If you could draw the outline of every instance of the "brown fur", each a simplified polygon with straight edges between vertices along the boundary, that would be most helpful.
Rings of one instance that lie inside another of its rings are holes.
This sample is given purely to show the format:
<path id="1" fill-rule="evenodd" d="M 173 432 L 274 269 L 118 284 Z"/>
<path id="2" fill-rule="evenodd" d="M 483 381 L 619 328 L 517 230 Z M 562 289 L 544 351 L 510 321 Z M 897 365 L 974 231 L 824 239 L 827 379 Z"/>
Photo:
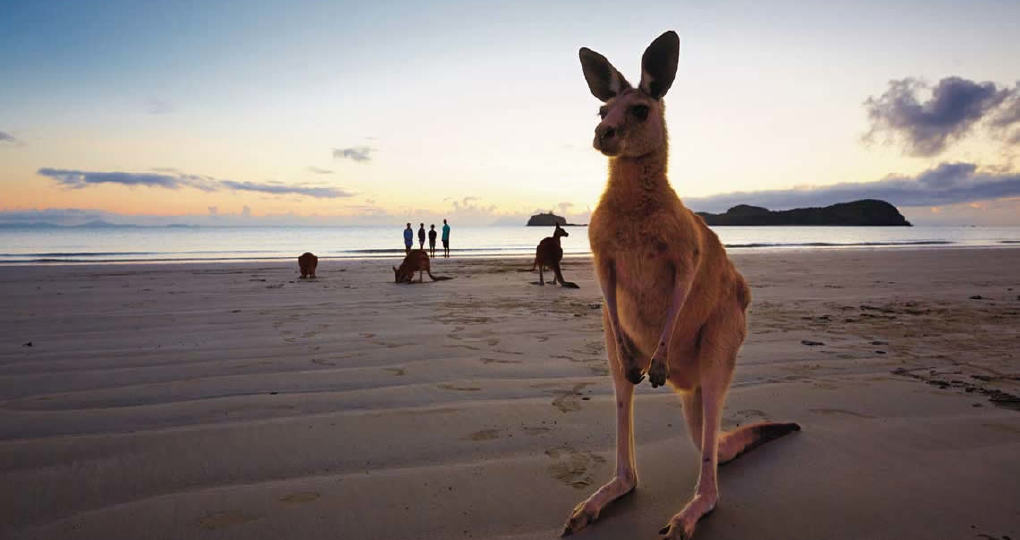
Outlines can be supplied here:
<path id="1" fill-rule="evenodd" d="M 609 157 L 608 185 L 590 219 L 589 236 L 598 279 L 606 300 L 603 317 L 609 361 L 617 399 L 617 466 L 615 478 L 574 509 L 565 526 L 564 535 L 579 531 L 596 519 L 604 506 L 632 491 L 637 485 L 632 418 L 633 387 L 647 375 L 653 387 L 669 383 L 681 396 L 691 439 L 702 454 L 701 473 L 695 496 L 660 532 L 666 539 L 690 538 L 699 519 L 713 510 L 718 499 L 716 466 L 765 441 L 800 428 L 795 424 L 759 424 L 720 434 L 720 416 L 738 352 L 746 333 L 745 312 L 750 300 L 750 288 L 728 258 L 718 238 L 702 219 L 684 206 L 667 180 L 668 137 L 661 98 L 672 84 L 677 64 L 679 41 L 675 33 L 669 31 L 653 41 L 643 56 L 640 87 L 634 89 L 604 57 L 587 49 L 580 49 L 581 64 L 592 93 L 606 103 L 600 110 L 603 120 L 595 130 L 594 147 Z"/>
<path id="2" fill-rule="evenodd" d="M 427 252 L 423 249 L 413 249 L 408 252 L 401 264 L 399 268 L 393 267 L 396 283 L 413 283 L 413 272 L 419 272 L 419 282 L 423 282 L 423 272 L 428 274 L 433 281 L 437 281 L 449 279 L 449 277 L 433 276 L 430 270 L 430 260 Z"/>
<path id="3" fill-rule="evenodd" d="M 318 257 L 309 252 L 306 252 L 299 257 L 298 256 L 299 267 L 302 280 L 309 277 L 316 278 L 316 272 Z"/>
<path id="4" fill-rule="evenodd" d="M 553 236 L 544 238 L 537 247 L 534 263 L 531 269 L 533 271 L 538 268 L 540 275 L 539 285 L 544 285 L 544 280 L 543 269 L 547 267 L 552 269 L 554 273 L 553 285 L 558 281 L 562 286 L 572 288 L 579 288 L 574 282 L 566 282 L 563 277 L 560 265 L 563 255 L 560 238 L 570 235 L 557 224 L 554 231 Z"/>

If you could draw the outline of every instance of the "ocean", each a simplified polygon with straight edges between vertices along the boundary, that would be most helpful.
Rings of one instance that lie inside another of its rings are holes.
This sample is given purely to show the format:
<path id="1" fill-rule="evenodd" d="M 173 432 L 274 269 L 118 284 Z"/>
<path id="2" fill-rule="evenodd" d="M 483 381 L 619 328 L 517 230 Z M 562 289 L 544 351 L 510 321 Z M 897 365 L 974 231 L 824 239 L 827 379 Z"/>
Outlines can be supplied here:
<path id="1" fill-rule="evenodd" d="M 72 227 L 0 226 L 0 264 L 49 263 L 96 263 L 226 261 L 288 259 L 310 251 L 323 258 L 401 258 L 404 253 L 401 227 L 172 227 Z M 1020 227 L 812 227 L 798 226 L 776 227 L 721 226 L 713 228 L 728 249 L 734 252 L 752 250 L 874 248 L 879 249 L 969 246 L 1004 247 L 1020 245 Z M 551 234 L 552 228 L 516 226 L 457 226 L 452 223 L 451 256 L 499 256 L 516 257 L 532 255 L 538 242 Z M 567 227 L 571 236 L 561 239 L 565 254 L 589 254 L 587 227 Z"/>

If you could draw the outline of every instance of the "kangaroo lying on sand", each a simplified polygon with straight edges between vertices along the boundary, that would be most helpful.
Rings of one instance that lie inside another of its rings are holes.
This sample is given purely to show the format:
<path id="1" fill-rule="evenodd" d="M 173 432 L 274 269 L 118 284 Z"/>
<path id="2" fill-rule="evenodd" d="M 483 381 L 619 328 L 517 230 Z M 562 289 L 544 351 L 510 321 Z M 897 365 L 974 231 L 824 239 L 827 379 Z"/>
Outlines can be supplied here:
<path id="1" fill-rule="evenodd" d="M 301 276 L 299 276 L 303 279 L 308 277 L 315 278 L 318 258 L 313 254 L 309 252 L 304 252 L 298 259 Z"/>
<path id="2" fill-rule="evenodd" d="M 560 237 L 570 235 L 556 223 L 553 236 L 544 238 L 537 246 L 535 260 L 531 271 L 534 271 L 537 266 L 540 276 L 539 285 L 544 285 L 543 267 L 548 267 L 552 269 L 554 273 L 553 285 L 558 281 L 562 286 L 572 288 L 579 288 L 574 282 L 566 282 L 563 278 L 560 265 L 563 255 L 563 251 L 561 246 Z"/>
<path id="3" fill-rule="evenodd" d="M 700 217 L 685 208 L 667 180 L 667 135 L 662 98 L 673 82 L 678 63 L 679 37 L 670 30 L 652 42 L 642 56 L 642 76 L 636 89 L 600 54 L 582 47 L 579 54 L 584 76 L 593 95 L 605 103 L 599 110 L 602 120 L 595 130 L 594 147 L 610 158 L 608 185 L 590 219 L 589 236 L 597 276 L 605 298 L 603 317 L 609 362 L 615 389 L 617 421 L 617 456 L 615 477 L 572 511 L 562 534 L 576 533 L 595 520 L 608 504 L 635 489 L 638 479 L 635 466 L 632 412 L 634 387 L 647 373 L 653 388 L 668 383 L 680 394 L 689 434 L 701 454 L 700 474 L 694 497 L 659 532 L 663 538 L 689 540 L 699 519 L 714 509 L 718 501 L 717 466 L 763 443 L 799 429 L 796 423 L 759 423 L 720 433 L 720 418 L 740 346 L 746 334 L 745 311 L 751 299 L 748 285 L 727 257 L 722 244 Z"/>
<path id="4" fill-rule="evenodd" d="M 413 272 L 419 271 L 419 282 L 423 282 L 423 277 L 422 272 L 427 273 L 433 281 L 437 281 L 451 279 L 450 277 L 436 276 L 432 275 L 430 269 L 430 261 L 427 252 L 422 249 L 413 249 L 407 254 L 399 268 L 393 267 L 396 283 L 413 283 Z"/>

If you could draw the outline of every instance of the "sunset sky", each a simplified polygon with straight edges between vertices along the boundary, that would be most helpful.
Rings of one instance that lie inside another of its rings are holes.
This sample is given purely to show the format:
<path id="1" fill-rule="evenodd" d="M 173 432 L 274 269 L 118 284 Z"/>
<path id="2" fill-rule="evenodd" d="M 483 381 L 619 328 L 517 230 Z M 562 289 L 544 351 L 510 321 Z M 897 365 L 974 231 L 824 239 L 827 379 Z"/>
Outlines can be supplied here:
<path id="1" fill-rule="evenodd" d="M 682 48 L 677 78 L 665 100 L 671 140 L 670 181 L 691 209 L 717 211 L 742 202 L 778 208 L 827 204 L 871 196 L 892 201 L 915 224 L 1020 224 L 1020 87 L 1020 2 L 704 2 L 311 2 L 11 1 L 0 3 L 0 222 L 74 220 L 94 216 L 121 223 L 393 223 L 448 216 L 460 223 L 515 222 L 541 208 L 583 219 L 604 187 L 606 160 L 590 144 L 599 104 L 585 86 L 576 52 L 583 45 L 603 53 L 635 84 L 642 52 L 651 40 L 669 28 L 680 33 Z"/>

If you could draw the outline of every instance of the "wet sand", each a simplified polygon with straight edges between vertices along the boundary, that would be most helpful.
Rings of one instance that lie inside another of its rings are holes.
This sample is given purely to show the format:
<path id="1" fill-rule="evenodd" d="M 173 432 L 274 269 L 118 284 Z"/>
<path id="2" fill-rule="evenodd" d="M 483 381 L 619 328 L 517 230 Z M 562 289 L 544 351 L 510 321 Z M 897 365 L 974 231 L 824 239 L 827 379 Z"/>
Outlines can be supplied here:
<path id="1" fill-rule="evenodd" d="M 320 260 L 318 280 L 299 281 L 296 262 L 264 263 L 0 267 L 0 538 L 352 538 L 555 538 L 571 507 L 609 478 L 614 462 L 614 408 L 603 343 L 598 290 L 587 258 L 569 259 L 564 274 L 582 288 L 537 287 L 524 260 L 434 260 L 434 273 L 455 277 L 450 281 L 396 286 L 389 261 Z M 696 539 L 885 538 L 1020 538 L 1020 402 L 1020 318 L 1020 249 L 953 249 L 739 252 L 732 256 L 753 287 L 750 327 L 723 419 L 727 426 L 766 419 L 798 421 L 804 430 L 757 449 L 720 470 L 721 505 L 700 525 Z M 640 487 L 578 538 L 656 538 L 656 532 L 693 492 L 699 459 L 687 437 L 677 396 L 644 383 L 638 391 L 635 415 Z"/>

